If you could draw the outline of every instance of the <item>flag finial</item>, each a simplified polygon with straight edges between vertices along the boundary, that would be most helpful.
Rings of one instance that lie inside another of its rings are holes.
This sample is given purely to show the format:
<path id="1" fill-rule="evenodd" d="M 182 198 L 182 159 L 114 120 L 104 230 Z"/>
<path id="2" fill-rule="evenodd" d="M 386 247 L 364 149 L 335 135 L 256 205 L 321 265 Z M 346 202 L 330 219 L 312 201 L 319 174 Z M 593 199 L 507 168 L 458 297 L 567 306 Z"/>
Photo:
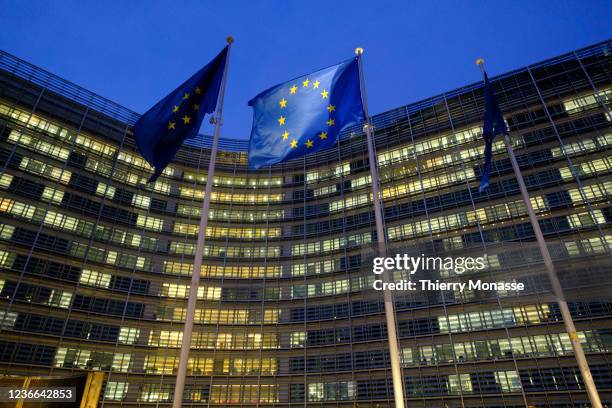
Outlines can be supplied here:
<path id="1" fill-rule="evenodd" d="M 479 66 L 481 73 L 483 73 L 484 75 L 485 69 L 484 65 L 485 61 L 484 58 L 479 58 L 474 62 Z"/>
<path id="2" fill-rule="evenodd" d="M 227 43 L 230 44 L 234 42 L 234 37 L 230 35 L 230 36 L 227 37 L 226 40 Z"/>
<path id="3" fill-rule="evenodd" d="M 364 48 L 358 47 L 355 50 L 355 54 L 359 56 L 363 53 L 364 50 L 362 49 Z"/>

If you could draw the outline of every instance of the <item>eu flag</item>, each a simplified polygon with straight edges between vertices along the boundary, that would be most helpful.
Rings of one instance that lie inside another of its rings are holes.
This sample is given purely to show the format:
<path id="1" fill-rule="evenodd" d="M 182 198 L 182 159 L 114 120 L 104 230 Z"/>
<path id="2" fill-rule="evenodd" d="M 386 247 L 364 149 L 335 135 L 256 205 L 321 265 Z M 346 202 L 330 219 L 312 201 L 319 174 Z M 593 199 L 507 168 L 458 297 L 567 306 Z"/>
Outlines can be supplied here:
<path id="1" fill-rule="evenodd" d="M 364 118 L 360 87 L 358 61 L 356 57 L 339 64 L 275 86 L 261 93 L 248 103 L 254 110 L 253 122 L 249 145 L 249 165 L 255 169 L 265 166 L 304 156 L 304 155 L 332 147 L 336 142 L 341 131 L 351 125 L 362 122 Z"/>
<path id="2" fill-rule="evenodd" d="M 155 170 L 148 182 L 152 182 L 156 180 L 173 158 L 186 138 L 196 137 L 205 114 L 214 112 L 226 63 L 228 49 L 227 45 L 214 59 L 140 117 L 133 129 L 135 141 L 142 156 Z"/>
<path id="3" fill-rule="evenodd" d="M 482 192 L 489 186 L 489 180 L 492 156 L 492 143 L 495 136 L 507 133 L 507 129 L 503 115 L 500 109 L 491 87 L 487 74 L 484 72 L 484 89 L 485 109 L 483 121 L 483 136 L 485 143 L 485 150 L 484 155 L 485 162 L 483 168 L 483 173 L 481 178 L 479 191 Z"/>

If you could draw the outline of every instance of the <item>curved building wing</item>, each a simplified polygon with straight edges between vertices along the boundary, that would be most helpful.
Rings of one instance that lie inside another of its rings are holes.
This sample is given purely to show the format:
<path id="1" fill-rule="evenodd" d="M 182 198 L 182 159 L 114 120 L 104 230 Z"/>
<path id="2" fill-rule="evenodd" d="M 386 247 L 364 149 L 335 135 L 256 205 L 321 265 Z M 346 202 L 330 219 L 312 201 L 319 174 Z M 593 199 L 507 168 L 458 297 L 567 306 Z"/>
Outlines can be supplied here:
<path id="1" fill-rule="evenodd" d="M 137 152 L 129 129 L 139 115 L 2 51 L 0 63 L 0 373 L 6 375 L 63 375 L 96 369 L 107 373 L 101 407 L 165 407 L 171 404 L 209 154 L 210 138 L 202 135 L 185 146 L 154 185 L 145 184 L 152 171 Z M 372 290 L 371 244 L 376 242 L 365 137 L 358 125 L 344 133 L 336 147 L 302 159 L 254 171 L 247 167 L 246 141 L 222 139 L 216 168 L 195 327 L 188 367 L 185 406 L 292 407 L 392 407 L 392 390 L 382 295 Z M 539 221 L 560 265 L 573 265 L 564 281 L 580 286 L 569 299 L 580 337 L 603 401 L 612 401 L 612 300 L 602 288 L 609 278 L 612 170 L 612 41 L 607 41 L 492 78 Z M 534 237 L 501 139 L 494 144 L 490 190 L 478 193 L 478 181 L 482 167 L 482 85 L 477 83 L 374 116 L 375 139 L 389 248 L 421 254 L 458 252 L 487 253 L 491 274 L 537 286 L 546 282 L 530 273 Z M 558 407 L 584 407 L 588 401 L 555 301 L 545 289 L 515 298 L 502 289 L 483 299 L 477 291 L 451 291 L 417 294 L 394 292 L 407 407 Z"/>

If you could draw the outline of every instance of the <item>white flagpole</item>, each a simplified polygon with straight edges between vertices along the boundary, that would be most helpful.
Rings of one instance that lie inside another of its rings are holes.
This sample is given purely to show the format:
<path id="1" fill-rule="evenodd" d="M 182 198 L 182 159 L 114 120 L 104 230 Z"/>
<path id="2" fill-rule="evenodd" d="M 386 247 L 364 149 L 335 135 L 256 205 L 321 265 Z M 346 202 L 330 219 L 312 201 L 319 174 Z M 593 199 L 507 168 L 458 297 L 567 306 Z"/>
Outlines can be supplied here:
<path id="1" fill-rule="evenodd" d="M 566 332 L 569 336 L 578 366 L 580 370 L 586 390 L 593 408 L 602 408 L 602 404 L 596 387 L 583 349 L 577 334 L 575 326 L 561 285 L 554 266 L 551 256 L 540 227 L 534 210 L 517 160 L 514 153 L 508 133 L 504 133 L 504 140 L 521 193 L 524 202 L 528 211 L 529 217 L 547 272 L 554 293 L 555 299 L 559 306 L 564 323 Z M 483 74 L 485 73 L 484 64 L 484 59 L 479 58 L 476 62 Z"/>
<path id="2" fill-rule="evenodd" d="M 371 119 L 369 115 L 363 70 L 361 57 L 363 52 L 363 48 L 356 48 L 355 52 L 357 56 L 359 69 L 359 75 L 362 100 L 366 123 L 364 127 L 366 132 L 367 140 L 369 164 L 371 174 L 371 178 L 378 248 L 378 256 L 385 256 L 386 252 L 385 236 L 379 192 L 379 182 L 376 157 L 374 153 L 374 148 Z M 383 290 L 386 322 L 388 337 L 395 405 L 396 408 L 404 408 L 405 404 L 402 373 L 396 326 L 396 317 L 395 313 L 392 293 L 388 290 Z M 382 277 L 384 282 L 391 282 L 390 273 L 385 270 Z"/>
<path id="3" fill-rule="evenodd" d="M 204 201 L 201 209 L 199 230 L 195 254 L 194 265 L 189 294 L 186 318 L 184 325 L 181 349 L 175 387 L 173 403 L 173 408 L 181 408 L 183 399 L 190 346 L 193 328 L 202 261 L 207 226 L 211 195 L 220 130 L 222 123 L 222 114 L 231 46 L 234 40 L 231 36 L 227 38 L 228 48 L 223 75 L 220 87 L 220 92 L 215 121 L 215 126 L 205 189 Z"/>

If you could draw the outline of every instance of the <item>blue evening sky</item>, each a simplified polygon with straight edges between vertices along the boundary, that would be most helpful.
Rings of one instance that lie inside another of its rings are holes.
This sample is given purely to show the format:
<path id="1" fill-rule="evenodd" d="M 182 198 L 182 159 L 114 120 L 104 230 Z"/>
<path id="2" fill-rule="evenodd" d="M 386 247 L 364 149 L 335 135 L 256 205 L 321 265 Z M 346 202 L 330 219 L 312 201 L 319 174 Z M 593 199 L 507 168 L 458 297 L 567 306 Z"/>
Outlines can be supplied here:
<path id="1" fill-rule="evenodd" d="M 381 0 L 251 1 L 34 1 L 0 0 L 0 48 L 5 50 L 138 112 L 142 113 L 211 59 L 224 46 L 226 35 L 231 34 L 236 38 L 231 57 L 222 137 L 249 138 L 252 114 L 247 101 L 270 86 L 351 57 L 356 46 L 364 47 L 365 74 L 371 114 L 378 113 L 480 80 L 474 59 L 484 56 L 489 73 L 495 75 L 612 37 L 612 9 L 610 0 L 554 1 L 385 1 Z M 210 133 L 210 125 L 206 124 L 201 131 Z"/>

